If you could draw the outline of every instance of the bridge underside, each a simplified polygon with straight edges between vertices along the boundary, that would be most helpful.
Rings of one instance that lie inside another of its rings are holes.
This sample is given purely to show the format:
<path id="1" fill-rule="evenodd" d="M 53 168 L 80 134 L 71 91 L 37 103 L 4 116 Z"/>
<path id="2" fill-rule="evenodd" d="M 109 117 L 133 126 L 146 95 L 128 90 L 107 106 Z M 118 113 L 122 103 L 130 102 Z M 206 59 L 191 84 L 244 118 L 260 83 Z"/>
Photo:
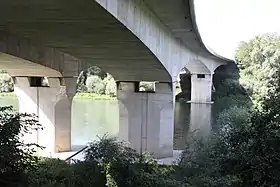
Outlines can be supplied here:
<path id="1" fill-rule="evenodd" d="M 89 63 L 91 65 L 97 65 L 114 76 L 116 80 L 135 81 L 139 80 L 148 81 L 159 81 L 170 82 L 170 76 L 162 65 L 146 46 L 121 23 L 118 21 L 97 3 L 89 0 L 62 0 L 58 1 L 54 0 L 46 0 L 40 1 L 28 0 L 24 1 L 16 0 L 2 0 L 0 3 L 0 30 L 7 33 L 12 34 L 18 37 L 29 38 L 33 42 L 39 45 L 44 45 L 61 50 Z"/>
<path id="2" fill-rule="evenodd" d="M 212 57 L 199 42 L 192 22 L 189 0 L 74 0 L 0 0 L 0 68 L 7 68 L 15 77 L 15 92 L 19 99 L 22 111 L 26 111 L 29 104 L 30 108 L 27 112 L 36 113 L 47 128 L 38 137 L 43 146 L 47 147 L 47 151 L 65 151 L 70 149 L 71 139 L 71 103 L 76 91 L 76 72 L 72 71 L 75 67 L 75 59 L 67 60 L 61 51 L 79 59 L 79 64 L 86 62 L 91 65 L 95 65 L 112 74 L 118 82 L 117 89 L 117 96 L 120 106 L 120 130 L 121 138 L 130 142 L 135 149 L 140 152 L 144 151 L 153 152 L 158 157 L 171 156 L 173 147 L 174 99 L 175 80 L 180 70 L 185 66 L 191 73 L 192 96 L 191 101 L 191 117 L 190 124 L 200 128 L 207 126 L 206 131 L 209 132 L 211 102 L 212 74 L 218 63 L 214 63 Z M 38 77 L 29 78 L 18 75 L 14 67 L 28 67 L 32 70 L 26 71 L 31 77 L 33 70 L 45 71 L 40 65 L 32 67 L 30 60 L 40 64 L 40 61 L 52 61 L 50 66 L 62 73 L 49 79 L 49 87 L 40 86 Z M 155 86 L 155 92 L 139 92 L 139 83 L 132 81 L 158 81 Z M 34 53 L 34 60 L 22 57 L 24 60 L 14 57 L 21 53 Z M 20 39 L 32 43 L 25 48 Z M 45 51 L 38 48 L 45 46 L 51 49 Z M 33 45 L 36 50 L 31 50 Z M 53 64 L 58 64 L 56 68 Z"/>
<path id="3" fill-rule="evenodd" d="M 62 77 L 62 74 L 59 72 L 50 68 L 43 66 L 39 64 L 28 61 L 8 54 L 2 53 L 0 51 L 0 70 L 5 70 L 10 76 L 15 77 L 20 77 L 24 76 L 29 77 Z"/>

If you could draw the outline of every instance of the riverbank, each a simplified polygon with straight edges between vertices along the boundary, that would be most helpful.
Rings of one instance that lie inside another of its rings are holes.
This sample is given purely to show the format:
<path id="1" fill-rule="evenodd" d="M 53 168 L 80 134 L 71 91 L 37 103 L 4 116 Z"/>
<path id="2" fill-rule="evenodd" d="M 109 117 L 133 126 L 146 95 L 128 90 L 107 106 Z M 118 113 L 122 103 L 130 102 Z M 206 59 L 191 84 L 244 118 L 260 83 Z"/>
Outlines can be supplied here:
<path id="1" fill-rule="evenodd" d="M 80 154 L 75 155 L 75 154 L 79 151 L 70 151 L 72 152 L 67 152 L 55 153 L 50 157 L 59 159 L 64 160 L 65 160 L 73 155 L 72 159 L 77 160 L 84 161 L 85 154 L 86 153 L 82 152 Z M 173 150 L 173 156 L 171 157 L 164 158 L 160 159 L 156 159 L 157 163 L 163 165 L 170 165 L 174 164 L 176 165 L 180 158 L 182 153 L 183 153 L 183 150 Z"/>
<path id="2" fill-rule="evenodd" d="M 93 93 L 77 93 L 74 98 L 75 99 L 82 99 L 99 100 L 116 100 L 116 97 L 112 97 L 108 95 L 101 95 Z M 16 95 L 12 92 L 2 92 L 4 93 L 0 93 L 0 97 L 4 98 L 5 97 L 16 97 Z"/>
<path id="3" fill-rule="evenodd" d="M 101 95 L 93 93 L 77 93 L 74 98 L 75 99 L 84 99 L 99 100 L 116 100 L 116 97 L 112 97 L 108 95 Z"/>

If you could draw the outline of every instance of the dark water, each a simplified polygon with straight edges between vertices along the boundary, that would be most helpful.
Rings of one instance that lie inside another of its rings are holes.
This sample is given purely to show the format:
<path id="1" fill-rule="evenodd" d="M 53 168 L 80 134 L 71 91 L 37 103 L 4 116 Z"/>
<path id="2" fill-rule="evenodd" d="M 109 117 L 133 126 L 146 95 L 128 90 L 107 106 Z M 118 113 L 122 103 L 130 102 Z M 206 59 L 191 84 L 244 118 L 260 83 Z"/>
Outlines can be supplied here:
<path id="1" fill-rule="evenodd" d="M 74 99 L 73 103 L 72 112 L 72 127 L 71 131 L 72 135 L 72 146 L 74 149 L 89 142 L 97 139 L 97 136 L 101 136 L 105 134 L 113 135 L 113 136 L 118 134 L 119 126 L 119 119 L 118 102 L 115 100 L 101 100 L 79 99 Z M 188 132 L 188 123 L 189 105 L 184 102 L 176 102 L 175 107 L 175 116 L 174 139 L 174 149 L 180 149 L 184 148 Z M 18 109 L 18 102 L 16 97 L 0 97 L 0 105 L 11 105 Z"/>

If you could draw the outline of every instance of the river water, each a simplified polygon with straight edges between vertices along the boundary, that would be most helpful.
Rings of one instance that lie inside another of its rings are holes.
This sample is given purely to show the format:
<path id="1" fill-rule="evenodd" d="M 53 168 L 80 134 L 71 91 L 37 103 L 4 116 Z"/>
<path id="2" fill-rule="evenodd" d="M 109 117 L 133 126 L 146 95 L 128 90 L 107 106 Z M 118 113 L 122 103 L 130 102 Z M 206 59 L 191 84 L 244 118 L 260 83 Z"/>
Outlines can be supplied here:
<path id="1" fill-rule="evenodd" d="M 101 136 L 105 134 L 117 136 L 119 129 L 119 119 L 118 100 L 102 100 L 80 99 L 74 99 L 72 107 L 72 127 L 71 131 L 72 135 L 72 148 L 75 149 L 84 145 L 91 141 L 98 139 L 97 136 Z M 188 124 L 189 104 L 182 101 L 180 102 L 176 102 L 175 107 L 175 116 L 174 139 L 174 149 L 182 149 L 184 148 L 188 132 Z M 0 105 L 12 105 L 18 111 L 18 102 L 16 97 L 0 97 Z"/>

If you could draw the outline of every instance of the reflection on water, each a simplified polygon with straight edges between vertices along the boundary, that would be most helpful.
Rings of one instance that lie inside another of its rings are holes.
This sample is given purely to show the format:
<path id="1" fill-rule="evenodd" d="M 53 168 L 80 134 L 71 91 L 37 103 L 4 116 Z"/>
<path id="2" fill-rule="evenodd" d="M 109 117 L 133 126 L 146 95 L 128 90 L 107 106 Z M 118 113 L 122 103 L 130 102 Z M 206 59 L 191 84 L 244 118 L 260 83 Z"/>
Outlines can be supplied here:
<path id="1" fill-rule="evenodd" d="M 111 100 L 88 100 L 83 99 L 79 100 L 73 100 L 72 117 L 72 130 L 71 128 L 72 136 L 72 146 L 83 145 L 90 141 L 97 139 L 97 135 L 100 136 L 107 133 L 114 136 L 118 136 L 119 126 L 119 121 L 118 102 L 115 100 L 109 101 Z"/>
<path id="2" fill-rule="evenodd" d="M 72 107 L 72 127 L 71 131 L 72 135 L 72 148 L 74 149 L 89 142 L 97 139 L 97 135 L 101 136 L 105 134 L 116 136 L 118 135 L 119 127 L 119 122 L 118 101 L 114 100 L 100 100 L 74 99 Z M 174 145 L 175 149 L 180 149 L 184 148 L 188 132 L 189 110 L 190 106 L 184 102 L 176 102 L 175 109 L 175 116 L 174 139 Z M 18 111 L 18 102 L 16 97 L 0 97 L 0 105 L 13 105 Z"/>

